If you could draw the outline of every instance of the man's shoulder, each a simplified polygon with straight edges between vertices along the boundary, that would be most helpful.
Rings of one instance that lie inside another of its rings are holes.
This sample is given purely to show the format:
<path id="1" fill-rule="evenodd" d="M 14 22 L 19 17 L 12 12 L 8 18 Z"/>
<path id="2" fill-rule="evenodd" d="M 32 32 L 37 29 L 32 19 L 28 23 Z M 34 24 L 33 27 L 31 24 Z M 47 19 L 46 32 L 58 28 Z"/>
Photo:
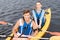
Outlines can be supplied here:
<path id="1" fill-rule="evenodd" d="M 21 20 L 23 20 L 23 18 L 18 19 Z"/>
<path id="2" fill-rule="evenodd" d="M 22 22 L 23 22 L 23 18 L 21 18 L 17 21 Z"/>

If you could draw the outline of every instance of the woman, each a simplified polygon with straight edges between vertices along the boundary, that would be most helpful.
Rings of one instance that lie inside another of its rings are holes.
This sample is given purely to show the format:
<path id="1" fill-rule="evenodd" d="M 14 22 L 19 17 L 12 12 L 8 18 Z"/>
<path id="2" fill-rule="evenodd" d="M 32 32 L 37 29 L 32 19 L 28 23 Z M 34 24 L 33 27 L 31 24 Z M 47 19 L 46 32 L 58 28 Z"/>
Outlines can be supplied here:
<path id="1" fill-rule="evenodd" d="M 20 18 L 17 22 L 13 28 L 13 32 L 14 36 L 13 40 L 29 40 L 31 38 L 18 38 L 19 36 L 25 35 L 28 36 L 26 35 L 31 36 L 35 36 L 36 35 L 38 31 L 37 29 L 38 27 L 36 23 L 35 25 L 35 23 L 30 17 L 30 11 L 28 10 L 24 10 L 23 14 L 23 18 Z M 35 32 L 32 31 L 35 30 Z M 23 36 L 23 37 L 24 37 L 25 36 Z M 15 37 L 16 37 L 16 38 L 15 39 Z"/>
<path id="2" fill-rule="evenodd" d="M 41 26 L 44 26 L 45 20 L 44 14 L 45 12 L 42 8 L 42 6 L 40 2 L 37 2 L 36 5 L 36 9 L 33 9 L 32 11 L 33 17 L 36 23 L 39 27 L 38 27 L 40 30 Z"/>

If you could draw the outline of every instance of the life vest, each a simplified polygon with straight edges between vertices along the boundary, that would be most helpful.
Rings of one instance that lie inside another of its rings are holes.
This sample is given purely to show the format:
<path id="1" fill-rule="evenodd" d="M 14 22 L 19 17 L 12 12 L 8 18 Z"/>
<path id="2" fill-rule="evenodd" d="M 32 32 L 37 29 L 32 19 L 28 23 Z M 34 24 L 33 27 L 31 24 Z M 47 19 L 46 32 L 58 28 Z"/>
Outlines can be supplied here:
<path id="1" fill-rule="evenodd" d="M 31 35 L 32 33 L 32 21 L 29 21 L 31 22 L 27 24 L 24 20 L 24 23 L 22 24 L 20 19 L 20 24 L 18 32 L 21 34 L 27 35 Z"/>
<path id="2" fill-rule="evenodd" d="M 34 20 L 36 23 L 37 24 L 39 25 L 41 19 L 42 23 L 41 24 L 45 22 L 45 18 L 44 15 L 45 11 L 43 10 L 41 10 L 40 14 L 39 12 L 38 14 L 36 10 L 32 10 L 32 12 Z"/>

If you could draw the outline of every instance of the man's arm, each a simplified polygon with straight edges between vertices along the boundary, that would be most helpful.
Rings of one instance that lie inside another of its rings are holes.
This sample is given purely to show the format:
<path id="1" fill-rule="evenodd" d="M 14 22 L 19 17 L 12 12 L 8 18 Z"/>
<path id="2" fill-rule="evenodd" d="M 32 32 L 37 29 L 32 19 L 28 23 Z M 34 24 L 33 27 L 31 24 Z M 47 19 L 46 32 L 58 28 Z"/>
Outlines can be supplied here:
<path id="1" fill-rule="evenodd" d="M 17 36 L 16 32 L 18 31 L 19 24 L 20 24 L 18 20 L 15 25 L 12 30 L 12 31 L 15 37 L 16 36 Z"/>

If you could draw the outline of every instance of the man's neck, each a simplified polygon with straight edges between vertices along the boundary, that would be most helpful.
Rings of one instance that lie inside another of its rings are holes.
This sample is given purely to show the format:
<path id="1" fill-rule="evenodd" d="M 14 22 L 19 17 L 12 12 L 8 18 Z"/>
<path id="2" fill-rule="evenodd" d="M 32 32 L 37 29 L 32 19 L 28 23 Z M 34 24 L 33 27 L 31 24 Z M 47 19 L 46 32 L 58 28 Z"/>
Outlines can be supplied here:
<path id="1" fill-rule="evenodd" d="M 30 23 L 30 18 L 29 20 L 25 20 L 27 24 Z"/>

